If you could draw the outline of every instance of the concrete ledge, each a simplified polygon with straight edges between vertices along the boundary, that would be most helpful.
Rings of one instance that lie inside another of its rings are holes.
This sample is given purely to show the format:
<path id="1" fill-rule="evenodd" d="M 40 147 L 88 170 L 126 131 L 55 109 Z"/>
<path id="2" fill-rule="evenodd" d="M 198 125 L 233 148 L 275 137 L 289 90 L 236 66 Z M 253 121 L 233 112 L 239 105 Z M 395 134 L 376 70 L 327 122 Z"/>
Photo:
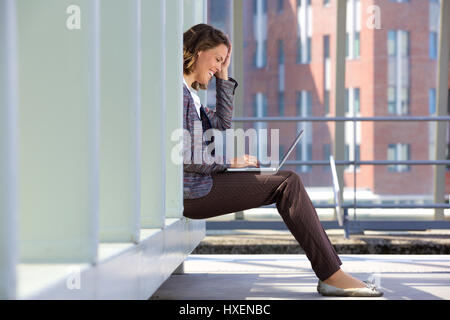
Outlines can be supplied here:
<path id="1" fill-rule="evenodd" d="M 100 243 L 99 248 L 99 259 L 97 265 L 83 264 L 18 264 L 18 282 L 17 299 L 148 299 L 197 246 L 205 235 L 205 220 L 193 220 L 182 218 L 180 219 L 167 219 L 165 229 L 141 229 L 140 243 Z"/>
<path id="2" fill-rule="evenodd" d="M 343 230 L 332 230 L 326 230 L 331 242 L 339 254 L 450 254 L 450 231 L 446 230 L 437 230 L 410 232 L 371 232 L 367 231 L 362 235 L 351 235 L 349 239 L 344 238 Z M 233 231 L 208 230 L 206 236 L 193 253 L 196 254 L 302 254 L 304 252 L 295 239 L 288 231 L 254 230 L 237 230 Z"/>

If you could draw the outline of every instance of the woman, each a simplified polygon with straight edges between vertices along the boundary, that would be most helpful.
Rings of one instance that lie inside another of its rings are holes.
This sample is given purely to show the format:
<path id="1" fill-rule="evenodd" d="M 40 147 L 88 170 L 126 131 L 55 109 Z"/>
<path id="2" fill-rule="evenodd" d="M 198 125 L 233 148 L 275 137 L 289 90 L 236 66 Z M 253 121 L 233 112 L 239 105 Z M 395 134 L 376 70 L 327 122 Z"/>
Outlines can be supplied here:
<path id="1" fill-rule="evenodd" d="M 184 147 L 190 157 L 184 164 L 184 216 L 193 219 L 203 219 L 275 203 L 279 213 L 289 229 L 305 252 L 319 281 L 317 288 L 318 292 L 324 295 L 345 296 L 380 296 L 384 294 L 372 284 L 363 282 L 354 278 L 340 269 L 341 262 L 327 236 L 299 176 L 294 171 L 281 170 L 271 176 L 253 172 L 229 173 L 225 163 L 212 163 L 208 161 L 193 161 L 195 145 L 186 143 Z M 231 127 L 234 93 L 238 83 L 228 75 L 232 47 L 228 37 L 218 30 L 206 24 L 198 24 L 183 34 L 184 48 L 183 56 L 184 96 L 184 127 L 193 137 L 211 128 L 225 130 Z M 215 111 L 202 106 L 195 90 L 206 89 L 209 82 L 214 76 L 216 80 L 216 107 Z M 230 167 L 258 166 L 258 160 L 252 156 L 246 155 L 231 161 Z M 205 150 L 209 144 L 202 139 L 200 151 Z"/>

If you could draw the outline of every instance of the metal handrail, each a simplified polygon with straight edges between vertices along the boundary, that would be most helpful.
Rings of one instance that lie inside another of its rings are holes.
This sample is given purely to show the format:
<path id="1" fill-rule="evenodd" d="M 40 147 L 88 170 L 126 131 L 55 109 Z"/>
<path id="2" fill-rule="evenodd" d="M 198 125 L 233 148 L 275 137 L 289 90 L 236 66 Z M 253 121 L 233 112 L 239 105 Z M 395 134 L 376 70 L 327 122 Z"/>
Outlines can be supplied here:
<path id="1" fill-rule="evenodd" d="M 356 209 L 379 209 L 377 208 L 384 209 L 450 209 L 450 204 L 435 203 L 423 204 L 363 204 L 357 203 Z M 324 209 L 328 209 L 335 208 L 335 203 L 325 204 L 313 204 L 315 208 Z M 342 204 L 341 207 L 344 208 L 355 208 L 355 204 Z M 260 208 L 276 208 L 275 204 L 264 206 Z"/>
<path id="2" fill-rule="evenodd" d="M 354 122 L 362 122 L 366 121 L 373 122 L 414 122 L 429 121 L 433 122 L 440 121 L 450 121 L 450 116 L 390 116 L 368 117 L 326 117 L 237 117 L 232 119 L 233 122 L 249 122 L 253 123 L 260 122 Z M 360 209 L 372 209 L 376 208 L 385 209 L 450 209 L 450 204 L 442 203 L 414 204 L 361 204 L 356 201 L 356 191 L 353 204 L 345 203 L 340 206 L 344 211 L 346 216 L 349 208 Z M 382 160 L 364 161 L 356 160 L 335 161 L 335 165 L 354 165 L 354 174 L 356 174 L 356 166 L 361 165 L 450 165 L 450 160 L 406 160 L 402 161 Z M 319 165 L 326 166 L 330 165 L 330 161 L 310 161 L 293 160 L 285 162 L 286 165 Z M 313 204 L 317 208 L 335 208 L 336 204 Z M 347 217 L 346 219 L 345 230 L 347 238 L 349 233 L 349 222 Z M 263 208 L 273 208 L 277 206 L 270 205 L 268 206 L 263 206 Z M 354 125 L 353 132 L 356 136 L 356 127 Z M 353 139 L 354 145 L 357 139 Z"/>
<path id="3" fill-rule="evenodd" d="M 396 121 L 404 122 L 427 121 L 450 121 L 450 116 L 382 116 L 380 117 L 237 117 L 232 119 L 232 122 L 330 122 L 348 122 L 375 121 L 379 122 Z"/>
<path id="4" fill-rule="evenodd" d="M 396 160 L 376 160 L 372 161 L 350 160 L 344 161 L 335 161 L 337 165 L 391 165 L 399 164 L 410 165 L 450 165 L 450 160 L 402 160 L 404 161 L 399 160 L 395 161 Z M 329 165 L 329 161 L 322 160 L 312 161 L 293 160 L 289 160 L 284 163 L 287 165 L 318 165 L 327 166 Z"/>

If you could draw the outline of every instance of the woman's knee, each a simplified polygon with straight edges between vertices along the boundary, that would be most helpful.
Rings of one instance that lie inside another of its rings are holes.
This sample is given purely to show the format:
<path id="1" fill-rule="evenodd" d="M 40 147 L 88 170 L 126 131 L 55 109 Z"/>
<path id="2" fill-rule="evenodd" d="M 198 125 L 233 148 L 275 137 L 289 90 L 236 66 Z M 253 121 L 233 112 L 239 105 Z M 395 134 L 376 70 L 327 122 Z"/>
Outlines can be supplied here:
<path id="1" fill-rule="evenodd" d="M 297 173 L 296 171 L 287 169 L 289 170 L 284 170 L 283 169 L 282 174 L 285 175 L 287 179 L 292 180 L 297 180 L 301 181 L 300 177 Z"/>

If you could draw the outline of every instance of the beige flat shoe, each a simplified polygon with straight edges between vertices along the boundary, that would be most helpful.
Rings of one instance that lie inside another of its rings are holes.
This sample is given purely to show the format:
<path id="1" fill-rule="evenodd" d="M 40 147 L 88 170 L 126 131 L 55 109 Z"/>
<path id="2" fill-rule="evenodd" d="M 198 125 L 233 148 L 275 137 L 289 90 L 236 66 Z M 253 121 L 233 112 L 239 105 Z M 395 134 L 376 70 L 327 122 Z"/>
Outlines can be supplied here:
<path id="1" fill-rule="evenodd" d="M 383 295 L 383 292 L 376 288 L 376 286 L 370 282 L 363 281 L 367 286 L 363 288 L 355 288 L 343 289 L 328 285 L 319 280 L 317 287 L 317 291 L 324 296 L 333 296 L 356 297 L 379 297 Z"/>

